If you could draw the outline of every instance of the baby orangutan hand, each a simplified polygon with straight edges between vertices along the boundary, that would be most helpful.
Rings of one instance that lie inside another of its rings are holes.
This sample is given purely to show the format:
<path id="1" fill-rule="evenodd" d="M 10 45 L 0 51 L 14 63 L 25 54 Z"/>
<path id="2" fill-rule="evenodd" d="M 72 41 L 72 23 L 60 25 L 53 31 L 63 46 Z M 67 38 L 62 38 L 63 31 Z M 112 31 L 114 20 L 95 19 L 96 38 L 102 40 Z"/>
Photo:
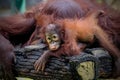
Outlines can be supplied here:
<path id="1" fill-rule="evenodd" d="M 39 58 L 34 64 L 35 69 L 37 72 L 41 70 L 42 71 L 44 71 L 45 65 L 50 55 L 49 51 L 44 52 L 41 56 L 40 58 L 39 56 Z"/>

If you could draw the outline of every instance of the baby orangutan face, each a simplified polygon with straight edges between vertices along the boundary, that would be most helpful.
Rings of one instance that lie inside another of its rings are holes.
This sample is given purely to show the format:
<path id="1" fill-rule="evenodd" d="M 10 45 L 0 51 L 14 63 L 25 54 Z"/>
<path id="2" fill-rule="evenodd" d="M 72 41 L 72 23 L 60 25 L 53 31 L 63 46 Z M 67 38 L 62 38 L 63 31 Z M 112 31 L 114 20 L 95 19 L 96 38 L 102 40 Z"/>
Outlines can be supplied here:
<path id="1" fill-rule="evenodd" d="M 46 29 L 45 34 L 46 41 L 49 47 L 49 50 L 53 51 L 57 50 L 60 46 L 61 42 L 59 32 L 55 24 L 49 24 Z"/>

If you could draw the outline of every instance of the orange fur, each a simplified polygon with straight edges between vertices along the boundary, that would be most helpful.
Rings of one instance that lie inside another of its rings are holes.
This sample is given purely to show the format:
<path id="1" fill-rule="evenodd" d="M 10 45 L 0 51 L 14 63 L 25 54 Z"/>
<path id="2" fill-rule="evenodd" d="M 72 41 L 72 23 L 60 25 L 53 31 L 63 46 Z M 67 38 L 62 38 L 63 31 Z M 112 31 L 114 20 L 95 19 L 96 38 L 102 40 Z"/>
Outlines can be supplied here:
<path id="1" fill-rule="evenodd" d="M 113 44 L 112 40 L 111 42 L 110 40 L 107 33 L 98 25 L 97 13 L 95 14 L 96 13 L 92 14 L 87 17 L 79 19 L 75 18 L 77 19 L 63 19 L 54 21 L 52 17 L 48 15 L 42 15 L 37 18 L 37 24 L 42 26 L 44 27 L 40 27 L 39 25 L 39 29 L 38 32 L 40 29 L 41 33 L 43 33 L 44 33 L 45 27 L 46 26 L 51 23 L 59 24 L 61 27 L 63 31 L 60 32 L 64 32 L 65 36 L 62 40 L 64 39 L 64 43 L 66 44 L 62 45 L 64 49 L 62 49 L 63 50 L 65 51 L 61 52 L 61 49 L 55 52 L 56 55 L 64 54 L 71 55 L 79 54 L 81 50 L 80 49 L 77 43 L 77 40 L 79 40 L 83 42 L 92 43 L 94 42 L 94 37 L 96 37 L 99 41 L 100 45 L 112 53 L 111 55 L 115 57 L 113 58 L 120 57 L 118 53 L 119 51 Z M 47 21 L 44 21 L 45 19 Z M 41 34 L 37 33 L 40 35 L 41 35 Z M 43 36 L 44 38 L 44 35 L 42 34 Z M 42 19 L 43 21 L 41 21 Z"/>
<path id="2" fill-rule="evenodd" d="M 77 40 L 80 39 L 78 40 L 91 43 L 95 42 L 94 37 L 96 37 L 100 45 L 107 50 L 108 50 L 111 55 L 114 59 L 115 62 L 113 68 L 113 76 L 119 76 L 120 70 L 119 68 L 120 64 L 120 53 L 119 49 L 115 46 L 113 42 L 109 37 L 110 35 L 107 34 L 98 24 L 98 19 L 97 19 L 95 14 L 93 14 L 89 16 L 84 19 L 81 18 L 81 20 L 77 19 L 79 20 L 76 19 L 75 21 L 74 19 L 72 20 L 67 19 L 63 20 L 63 25 L 65 29 L 65 31 L 68 37 L 66 38 L 65 38 L 67 42 L 66 41 L 64 45 L 69 45 L 66 47 L 64 47 L 67 53 L 68 50 L 69 54 L 76 55 L 74 54 L 78 54 L 84 49 L 82 49 L 81 51 L 78 45 L 77 44 Z M 79 53 L 78 52 L 79 50 Z"/>
<path id="3" fill-rule="evenodd" d="M 44 33 L 44 34 L 42 34 L 43 35 L 42 39 L 45 39 L 45 33 L 46 26 L 52 23 L 52 24 L 56 24 L 59 25 L 60 28 L 56 27 L 57 28 L 55 29 L 60 31 L 59 37 L 60 36 L 63 43 L 62 43 L 60 48 L 57 50 L 53 52 L 52 51 L 48 51 L 45 55 L 41 57 L 36 61 L 35 66 L 36 68 L 36 65 L 41 67 L 42 65 L 40 65 L 38 64 L 40 61 L 40 64 L 41 64 L 41 61 L 42 60 L 47 57 L 48 58 L 49 56 L 53 56 L 60 57 L 60 55 L 64 55 L 71 56 L 80 54 L 86 47 L 87 46 L 82 43 L 83 42 L 86 42 L 91 44 L 95 42 L 95 38 L 97 38 L 98 41 L 101 46 L 110 52 L 110 54 L 115 58 L 113 59 L 117 62 L 118 60 L 118 63 L 114 65 L 116 66 L 118 70 L 118 66 L 115 65 L 119 64 L 119 60 L 120 56 L 119 51 L 117 48 L 109 38 L 108 36 L 109 36 L 98 24 L 98 18 L 97 18 L 99 15 L 99 11 L 97 12 L 93 12 L 87 16 L 83 18 L 79 19 L 78 18 L 74 19 L 61 19 L 61 20 L 59 19 L 53 20 L 53 17 L 51 20 L 51 17 L 46 15 L 42 15 L 42 20 L 49 19 L 49 22 L 45 23 L 41 21 L 39 21 L 39 17 L 37 23 L 40 24 L 38 23 L 42 24 L 42 27 L 39 26 L 40 33 Z M 83 45 L 78 45 L 78 40 L 82 42 L 81 43 Z M 42 63 L 43 64 L 45 64 L 44 61 Z M 40 37 L 41 34 L 40 34 L 39 34 Z M 41 68 L 44 69 L 43 67 Z M 37 67 L 36 69 L 38 70 Z M 62 36 L 63 35 L 65 36 Z"/>
<path id="4" fill-rule="evenodd" d="M 87 17 L 84 19 L 79 19 L 81 20 L 77 19 L 75 20 L 65 19 L 63 22 L 63 26 L 65 27 L 65 31 L 68 32 L 65 34 L 68 34 L 68 40 L 70 40 L 70 44 L 72 44 L 69 46 L 74 47 L 76 44 L 77 46 L 77 42 L 75 45 L 75 41 L 76 43 L 79 38 L 80 41 L 87 42 L 91 43 L 94 42 L 94 38 L 95 36 L 98 40 L 101 46 L 108 50 L 115 59 L 120 57 L 120 54 L 118 54 L 120 51 L 116 48 L 118 47 L 115 47 L 113 43 L 109 38 L 107 33 L 102 29 L 101 28 L 98 24 L 98 21 L 95 14 L 91 14 L 93 15 Z"/>

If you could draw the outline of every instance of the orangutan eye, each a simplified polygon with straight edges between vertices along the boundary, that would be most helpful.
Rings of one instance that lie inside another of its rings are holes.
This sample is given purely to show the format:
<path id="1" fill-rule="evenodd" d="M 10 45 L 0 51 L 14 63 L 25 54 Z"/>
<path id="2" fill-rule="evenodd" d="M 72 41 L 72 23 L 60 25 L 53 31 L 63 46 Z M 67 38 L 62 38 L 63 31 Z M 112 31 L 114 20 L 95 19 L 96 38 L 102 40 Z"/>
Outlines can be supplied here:
<path id="1" fill-rule="evenodd" d="M 48 43 L 51 42 L 51 38 L 48 36 L 46 36 L 46 39 Z"/>
<path id="2" fill-rule="evenodd" d="M 47 40 L 50 40 L 50 37 L 48 37 Z"/>
<path id="3" fill-rule="evenodd" d="M 53 35 L 53 38 L 57 38 L 57 36 L 55 35 Z"/>
<path id="4" fill-rule="evenodd" d="M 57 40 L 59 39 L 58 35 L 56 34 L 55 33 L 52 37 L 52 39 L 56 41 Z"/>

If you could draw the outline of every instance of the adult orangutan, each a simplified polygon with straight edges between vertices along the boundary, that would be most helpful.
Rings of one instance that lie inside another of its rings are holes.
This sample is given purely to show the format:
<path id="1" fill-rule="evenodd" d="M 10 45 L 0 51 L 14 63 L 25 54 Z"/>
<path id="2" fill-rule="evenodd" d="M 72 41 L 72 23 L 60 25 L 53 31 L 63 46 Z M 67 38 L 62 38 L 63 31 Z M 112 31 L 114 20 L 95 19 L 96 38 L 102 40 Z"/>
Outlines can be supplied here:
<path id="1" fill-rule="evenodd" d="M 35 18 L 36 17 L 43 14 L 53 15 L 54 18 L 59 18 L 57 19 L 66 18 L 73 18 L 75 17 L 80 18 L 84 16 L 91 11 L 99 10 L 103 10 L 104 14 L 100 16 L 99 17 L 99 23 L 100 27 L 102 27 L 109 35 L 110 33 L 110 37 L 115 40 L 113 40 L 118 47 L 119 49 L 120 47 L 119 36 L 116 36 L 117 33 L 117 35 L 120 34 L 118 30 L 119 30 L 120 27 L 119 26 L 120 23 L 118 22 L 120 22 L 119 18 L 119 16 L 120 18 L 119 13 L 112 9 L 107 6 L 106 8 L 106 6 L 102 6 L 94 2 L 96 1 L 92 0 L 84 0 L 86 1 L 80 0 L 49 0 L 48 2 L 44 4 L 44 8 L 43 6 L 41 10 L 41 7 L 40 10 L 37 10 L 36 8 L 32 11 L 34 11 L 33 13 L 35 14 Z M 36 33 L 36 30 L 35 30 L 30 39 L 28 42 L 28 44 L 32 43 L 30 42 L 34 40 L 33 35 L 37 34 Z M 37 7 L 38 9 L 38 6 Z"/>
<path id="2" fill-rule="evenodd" d="M 61 44 L 64 42 L 62 36 L 64 37 L 64 35 L 60 34 L 61 35 L 60 37 L 55 35 L 50 37 L 52 40 L 46 39 L 48 38 L 44 36 L 45 34 L 45 32 L 41 33 L 44 28 L 46 28 L 47 29 L 46 25 L 53 26 L 55 25 L 50 23 L 55 23 L 53 22 L 55 21 L 51 22 L 48 16 L 52 16 L 51 15 L 54 17 L 52 18 L 54 21 L 54 18 L 58 19 L 62 19 L 73 18 L 71 19 L 85 17 L 90 11 L 103 10 L 104 13 L 102 15 L 98 16 L 98 22 L 100 27 L 102 27 L 109 36 L 110 41 L 112 38 L 114 43 L 119 49 L 120 47 L 120 34 L 119 30 L 120 30 L 119 24 L 120 26 L 119 14 L 116 13 L 116 15 L 112 14 L 113 10 L 112 11 L 110 10 L 109 12 L 108 8 L 104 7 L 102 7 L 93 2 L 93 0 L 49 0 L 49 1 L 41 6 L 41 4 L 39 7 L 39 5 L 33 9 L 32 9 L 23 15 L 14 16 L 3 19 L 1 19 L 0 24 L 0 32 L 2 37 L 5 37 L 5 39 L 12 41 L 13 44 L 17 42 L 18 38 L 22 41 L 20 42 L 24 42 L 27 40 L 23 41 L 23 36 L 21 39 L 21 36 L 25 35 L 25 33 L 28 38 L 31 32 L 32 34 L 30 38 L 27 42 L 27 45 L 35 44 L 39 44 L 39 40 L 40 38 L 45 39 L 49 43 L 53 43 L 51 42 L 53 41 L 57 42 L 56 44 L 60 45 L 56 47 L 57 48 L 59 48 L 53 52 L 57 51 L 62 51 L 60 47 L 63 47 L 65 46 L 68 47 L 66 51 L 70 48 L 68 44 L 67 46 L 66 44 L 63 46 Z M 9 57 L 10 54 L 8 53 L 13 52 L 12 48 L 11 51 L 7 51 L 7 54 L 5 54 L 1 51 L 2 53 L 0 54 L 6 57 L 6 58 Z M 35 62 L 35 66 L 36 70 L 39 70 L 38 67 L 39 64 L 36 63 L 41 63 L 39 59 L 38 61 Z M 81 43 L 82 47 L 79 48 L 83 49 L 86 45 L 82 43 Z M 60 30 L 58 29 L 57 33 L 61 33 L 61 27 Z M 56 29 L 51 28 L 54 34 L 54 29 L 56 32 Z M 67 33 L 63 30 L 62 34 L 66 34 Z M 43 14 L 47 14 L 48 15 L 46 18 Z M 120 54 L 114 54 L 113 57 Z M 34 32 L 32 33 L 33 28 L 35 28 Z M 55 43 L 54 45 L 52 44 L 51 45 L 47 44 L 50 46 L 52 45 L 54 47 Z M 5 47 L 9 50 L 10 47 Z M 46 58 L 44 58 L 44 61 L 46 61 Z M 46 53 L 45 53 L 42 55 L 46 55 Z M 0 58 L 2 60 L 4 60 L 5 59 Z M 41 64 L 39 68 L 41 69 Z M 50 49 L 52 50 L 52 49 L 54 50 L 55 48 Z M 69 55 L 74 55 L 75 54 L 71 54 Z M 48 33 L 50 29 L 48 29 L 48 31 Z M 61 41 L 59 44 L 59 40 Z M 1 48 L 0 46 L 1 50 L 4 50 Z M 58 27 L 56 28 L 59 28 L 59 24 Z M 64 39 L 67 39 L 67 35 L 66 38 Z M 7 43 L 6 42 L 4 39 L 5 43 Z M 71 21 L 72 20 L 68 21 L 71 22 Z M 53 38 L 54 36 L 55 38 L 55 39 Z M 7 45 L 12 45 L 10 44 L 9 44 Z M 0 63 L 4 63 L 4 61 L 3 62 Z M 48 35 L 47 33 L 46 36 Z M 3 40 L 2 38 L 1 41 Z M 42 56 L 41 57 L 43 60 Z M 7 62 L 5 65 L 6 66 Z M 120 71 L 119 69 L 118 72 Z M 76 46 L 75 48 L 77 48 Z M 67 53 L 69 54 L 69 52 Z M 116 59 L 115 61 L 117 61 Z M 43 66 L 42 68 L 44 68 Z M 115 75 L 117 75 L 116 73 Z M 5 27 L 7 28 L 4 28 Z M 49 36 L 48 37 L 49 39 Z M 10 60 L 11 62 L 11 59 Z M 119 64 L 118 65 L 119 67 Z"/>

